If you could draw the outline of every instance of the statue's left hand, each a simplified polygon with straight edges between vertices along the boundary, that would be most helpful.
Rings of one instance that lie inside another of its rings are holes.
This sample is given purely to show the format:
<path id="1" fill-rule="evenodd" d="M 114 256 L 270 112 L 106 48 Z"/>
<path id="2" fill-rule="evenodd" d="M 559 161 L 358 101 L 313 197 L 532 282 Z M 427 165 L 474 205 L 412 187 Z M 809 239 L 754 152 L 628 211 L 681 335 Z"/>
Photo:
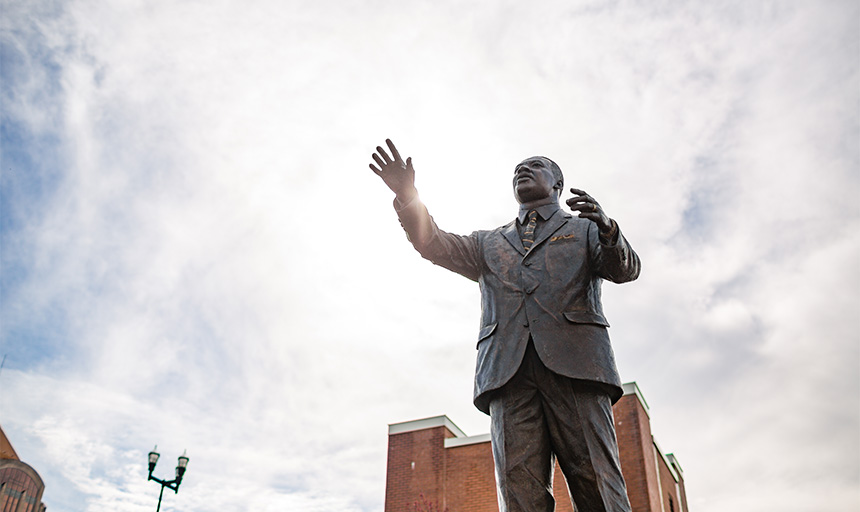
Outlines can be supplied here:
<path id="1" fill-rule="evenodd" d="M 613 223 L 612 219 L 607 216 L 597 201 L 583 190 L 572 188 L 570 190 L 575 196 L 565 201 L 572 211 L 579 211 L 579 217 L 588 219 L 596 223 L 601 233 L 605 234 L 612 231 Z"/>

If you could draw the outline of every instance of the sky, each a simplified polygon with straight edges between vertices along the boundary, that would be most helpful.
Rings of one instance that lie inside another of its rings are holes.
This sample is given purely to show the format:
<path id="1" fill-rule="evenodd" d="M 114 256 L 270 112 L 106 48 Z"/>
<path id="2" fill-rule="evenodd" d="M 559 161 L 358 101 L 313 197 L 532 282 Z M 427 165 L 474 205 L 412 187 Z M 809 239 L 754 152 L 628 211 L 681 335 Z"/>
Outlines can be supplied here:
<path id="1" fill-rule="evenodd" d="M 51 512 L 146 511 L 156 504 L 159 486 L 146 480 L 146 454 L 156 443 L 163 457 L 154 475 L 167 478 L 184 449 L 191 460 L 179 493 L 165 495 L 162 511 L 382 511 L 384 496 L 388 424 L 444 414 L 471 436 L 489 432 L 489 420 L 470 403 L 480 309 L 478 285 L 421 259 L 407 241 L 392 208 L 393 195 L 368 167 L 375 147 L 390 137 L 415 166 L 420 195 L 441 228 L 460 234 L 507 224 L 517 212 L 510 181 L 516 162 L 544 154 L 562 166 L 567 185 L 587 190 L 617 222 L 643 262 L 641 277 L 631 284 L 604 284 L 603 302 L 622 380 L 637 382 L 650 406 L 654 437 L 683 467 L 691 511 L 856 511 L 860 505 L 860 20 L 858 1 L 492 1 L 412 0 L 80 1 L 0 0 L 0 356 L 0 423 L 20 456 L 46 480 L 44 502 Z"/>

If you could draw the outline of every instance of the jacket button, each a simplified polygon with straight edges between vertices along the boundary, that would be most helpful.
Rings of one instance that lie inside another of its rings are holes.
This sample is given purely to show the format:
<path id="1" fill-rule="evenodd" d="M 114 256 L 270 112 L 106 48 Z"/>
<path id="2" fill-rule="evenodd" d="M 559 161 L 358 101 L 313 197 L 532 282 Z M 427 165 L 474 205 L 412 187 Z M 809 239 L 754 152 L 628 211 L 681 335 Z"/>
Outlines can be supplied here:
<path id="1" fill-rule="evenodd" d="M 530 322 L 526 321 L 523 323 L 523 327 L 529 327 L 529 323 Z"/>
<path id="2" fill-rule="evenodd" d="M 532 265 L 532 262 L 530 261 L 526 261 L 525 263 L 524 261 L 524 266 L 528 267 Z"/>

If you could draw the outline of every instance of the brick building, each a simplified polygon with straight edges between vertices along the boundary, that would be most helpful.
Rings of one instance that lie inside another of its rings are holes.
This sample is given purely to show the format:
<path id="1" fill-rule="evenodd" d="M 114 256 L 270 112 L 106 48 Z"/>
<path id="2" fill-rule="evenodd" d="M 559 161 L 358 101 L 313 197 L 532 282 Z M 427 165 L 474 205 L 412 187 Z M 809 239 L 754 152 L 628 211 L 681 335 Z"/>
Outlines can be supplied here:
<path id="1" fill-rule="evenodd" d="M 490 435 L 467 436 L 444 415 L 420 420 L 389 425 L 388 462 L 385 504 L 385 512 L 417 511 L 450 512 L 498 512 L 498 507 Z M 624 395 L 613 407 L 621 464 L 633 512 L 688 512 L 683 473 L 675 455 L 662 452 L 651 433 L 649 408 L 637 385 L 633 382 L 624 384 Z M 553 486 L 557 512 L 573 512 L 562 473 L 556 464 Z"/>
<path id="2" fill-rule="evenodd" d="M 45 512 L 46 508 L 41 500 L 44 489 L 44 483 L 36 471 L 29 465 L 21 461 L 2 429 L 0 427 L 0 511 L 21 512 Z"/>

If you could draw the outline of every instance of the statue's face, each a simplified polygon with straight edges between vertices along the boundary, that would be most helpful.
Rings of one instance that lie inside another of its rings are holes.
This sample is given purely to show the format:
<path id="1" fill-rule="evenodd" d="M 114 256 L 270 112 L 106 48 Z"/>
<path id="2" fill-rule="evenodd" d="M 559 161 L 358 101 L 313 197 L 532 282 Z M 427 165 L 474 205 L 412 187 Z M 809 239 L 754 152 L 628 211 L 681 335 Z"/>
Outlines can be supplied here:
<path id="1" fill-rule="evenodd" d="M 551 164 L 547 159 L 540 157 L 531 157 L 518 164 L 515 170 L 513 182 L 514 193 L 516 198 L 521 204 L 531 202 L 550 197 L 557 184 L 553 174 Z"/>

